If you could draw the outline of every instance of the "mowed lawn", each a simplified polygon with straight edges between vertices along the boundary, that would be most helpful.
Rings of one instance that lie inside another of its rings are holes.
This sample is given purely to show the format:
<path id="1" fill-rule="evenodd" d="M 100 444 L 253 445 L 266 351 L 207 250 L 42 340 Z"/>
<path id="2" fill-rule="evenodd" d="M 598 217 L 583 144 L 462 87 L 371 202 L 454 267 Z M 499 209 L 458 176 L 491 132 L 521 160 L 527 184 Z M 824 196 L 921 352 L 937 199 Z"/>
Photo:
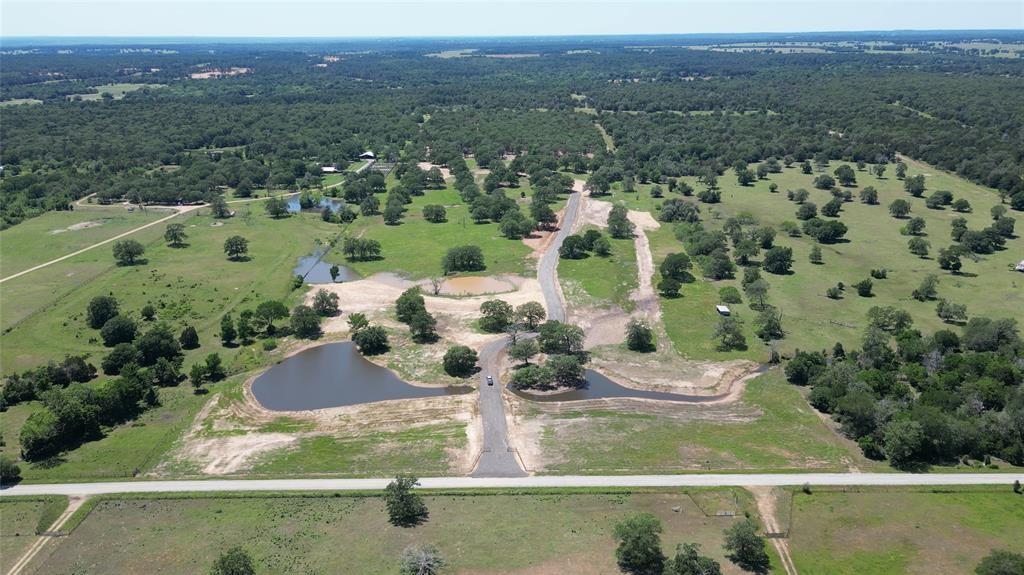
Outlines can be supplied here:
<path id="1" fill-rule="evenodd" d="M 153 209 L 129 212 L 121 206 L 94 207 L 90 206 L 77 206 L 73 211 L 48 212 L 27 220 L 0 232 L 0 276 L 6 277 L 34 266 L 68 254 L 172 214 L 170 211 Z"/>
<path id="2" fill-rule="evenodd" d="M 669 473 L 712 469 L 733 471 L 848 470 L 852 464 L 862 469 L 882 467 L 864 459 L 856 448 L 833 433 L 811 409 L 795 387 L 785 383 L 781 373 L 774 371 L 749 382 L 740 403 L 714 406 L 660 404 L 656 414 L 642 411 L 601 409 L 575 411 L 564 409 L 543 425 L 540 442 L 542 457 L 549 461 L 544 473 L 561 474 Z"/>
<path id="3" fill-rule="evenodd" d="M 508 239 L 502 236 L 497 223 L 476 224 L 470 216 L 470 210 L 452 187 L 434 190 L 427 190 L 423 196 L 414 197 L 401 223 L 393 226 L 384 225 L 382 216 L 360 217 L 351 225 L 347 234 L 376 240 L 381 243 L 383 259 L 366 262 L 347 262 L 338 250 L 328 255 L 328 261 L 348 265 L 363 275 L 386 271 L 398 272 L 413 278 L 441 276 L 441 261 L 448 249 L 458 246 L 475 245 L 481 247 L 487 269 L 470 275 L 489 275 L 502 273 L 531 274 L 532 262 L 526 261 L 531 249 L 521 241 Z M 422 208 L 430 204 L 445 205 L 448 221 L 441 223 L 430 223 L 423 218 Z M 524 213 L 528 213 L 528 199 L 519 198 L 520 191 L 526 191 L 529 197 L 529 188 L 506 189 L 507 195 L 518 200 Z M 383 205 L 386 197 L 381 193 L 378 198 Z"/>
<path id="4" fill-rule="evenodd" d="M 115 265 L 110 246 L 103 246 L 47 268 L 4 283 L 0 288 L 4 303 L 4 332 L 0 339 L 0 357 L 6 373 L 35 366 L 71 354 L 89 353 L 97 365 L 106 351 L 97 332 L 85 323 L 87 303 L 95 296 L 111 294 L 119 300 L 122 311 L 136 315 L 146 303 L 157 307 L 157 320 L 169 322 L 178 332 L 187 323 L 197 328 L 203 346 L 192 355 L 218 351 L 228 359 L 239 351 L 224 349 L 216 337 L 223 312 L 256 306 L 263 299 L 281 299 L 291 295 L 292 270 L 300 257 L 312 252 L 316 238 L 324 242 L 340 231 L 340 227 L 322 222 L 318 215 L 304 214 L 273 220 L 266 216 L 259 202 L 239 208 L 237 217 L 215 222 L 206 208 L 181 220 L 189 236 L 186 247 L 172 249 L 163 242 L 163 224 L 130 236 L 146 245 L 145 263 L 125 267 Z M 249 240 L 249 261 L 228 262 L 222 248 L 225 238 L 238 234 Z M 80 275 L 85 278 L 80 284 L 74 279 Z"/>
<path id="5" fill-rule="evenodd" d="M 380 497 L 311 495 L 307 497 L 219 497 L 184 499 L 114 499 L 102 501 L 71 534 L 43 552 L 29 573 L 64 573 L 79 568 L 108 573 L 205 573 L 220 552 L 239 544 L 251 552 L 260 573 L 396 573 L 403 548 L 413 544 L 433 544 L 445 555 L 451 573 L 619 573 L 614 560 L 613 524 L 632 513 L 651 512 L 664 523 L 663 546 L 669 552 L 682 542 L 700 542 L 705 553 L 721 561 L 724 574 L 743 573 L 723 556 L 722 530 L 740 519 L 714 516 L 716 510 L 731 509 L 741 518 L 744 510 L 753 510 L 748 496 L 740 490 L 697 491 L 693 498 L 682 492 L 620 493 L 607 494 L 558 492 L 519 494 L 426 495 L 430 520 L 412 529 L 390 526 Z"/>
<path id="6" fill-rule="evenodd" d="M 603 257 L 592 253 L 585 258 L 577 260 L 563 258 L 559 260 L 557 273 L 564 293 L 571 303 L 604 307 L 613 304 L 627 311 L 631 311 L 635 305 L 630 299 L 631 292 L 636 289 L 638 281 L 637 273 L 636 254 L 633 241 L 628 239 L 613 239 L 605 233 L 612 247 L 611 254 Z M 589 226 L 580 231 L 580 235 L 593 228 Z"/>
<path id="7" fill-rule="evenodd" d="M 977 563 L 994 548 L 1024 554 L 1024 496 L 1014 494 L 1007 485 L 996 488 L 953 488 L 937 492 L 921 490 L 871 490 L 847 493 L 821 490 L 810 495 L 796 493 L 794 499 L 790 545 L 795 564 L 801 574 L 814 575 L 973 574 Z"/>

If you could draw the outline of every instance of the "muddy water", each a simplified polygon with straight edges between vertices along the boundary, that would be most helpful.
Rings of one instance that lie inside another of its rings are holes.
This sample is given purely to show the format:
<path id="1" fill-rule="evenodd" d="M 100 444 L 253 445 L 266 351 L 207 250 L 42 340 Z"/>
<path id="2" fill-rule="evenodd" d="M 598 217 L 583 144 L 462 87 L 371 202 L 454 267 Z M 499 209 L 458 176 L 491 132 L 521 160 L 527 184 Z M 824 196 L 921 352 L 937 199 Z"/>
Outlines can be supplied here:
<path id="1" fill-rule="evenodd" d="M 350 341 L 323 345 L 306 350 L 281 362 L 260 375 L 252 384 L 253 395 L 262 406 L 272 411 L 308 410 L 362 404 L 380 401 L 464 394 L 473 390 L 468 386 L 435 387 L 431 388 L 413 386 L 403 381 L 390 371 L 374 364 L 362 357 Z"/>
<path id="2" fill-rule="evenodd" d="M 519 390 L 510 390 L 519 397 L 532 401 L 545 402 L 577 401 L 610 398 L 634 398 L 699 403 L 717 400 L 720 396 L 690 395 L 634 389 L 622 386 L 603 375 L 593 370 L 585 370 L 585 376 L 588 384 L 583 388 L 552 394 L 537 394 Z"/>
<path id="3" fill-rule="evenodd" d="M 309 256 L 303 257 L 298 260 L 298 264 L 293 269 L 293 275 L 303 276 L 306 284 L 327 284 L 337 282 L 351 281 L 360 279 L 360 275 L 347 266 L 339 265 L 339 274 L 336 280 L 331 278 L 330 271 L 332 264 L 321 259 L 322 257 L 321 253 L 319 249 Z"/>
<path id="4" fill-rule="evenodd" d="M 440 293 L 447 295 L 478 295 L 513 291 L 517 289 L 517 285 L 508 278 L 487 276 L 466 276 L 447 279 L 443 282 Z"/>

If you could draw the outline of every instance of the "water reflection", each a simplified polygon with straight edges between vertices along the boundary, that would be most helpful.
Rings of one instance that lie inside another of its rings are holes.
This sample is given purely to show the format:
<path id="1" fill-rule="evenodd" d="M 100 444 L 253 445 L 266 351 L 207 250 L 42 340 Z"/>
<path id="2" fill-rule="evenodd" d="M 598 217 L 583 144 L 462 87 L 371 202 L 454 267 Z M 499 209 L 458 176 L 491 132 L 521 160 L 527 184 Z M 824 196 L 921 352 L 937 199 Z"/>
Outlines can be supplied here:
<path id="1" fill-rule="evenodd" d="M 267 409 L 274 411 L 308 410 L 362 404 L 380 401 L 464 394 L 472 390 L 471 386 L 419 387 L 406 383 L 389 370 L 376 365 L 362 357 L 351 342 L 338 342 L 311 348 L 284 360 L 256 378 L 252 385 L 252 392 L 258 402 Z"/>
<path id="2" fill-rule="evenodd" d="M 593 370 L 585 370 L 585 377 L 588 383 L 585 387 L 552 394 L 538 394 L 520 390 L 511 390 L 514 394 L 525 399 L 538 402 L 550 402 L 575 401 L 610 398 L 633 398 L 700 403 L 718 400 L 721 396 L 691 395 L 635 389 L 622 386 L 603 375 Z"/>

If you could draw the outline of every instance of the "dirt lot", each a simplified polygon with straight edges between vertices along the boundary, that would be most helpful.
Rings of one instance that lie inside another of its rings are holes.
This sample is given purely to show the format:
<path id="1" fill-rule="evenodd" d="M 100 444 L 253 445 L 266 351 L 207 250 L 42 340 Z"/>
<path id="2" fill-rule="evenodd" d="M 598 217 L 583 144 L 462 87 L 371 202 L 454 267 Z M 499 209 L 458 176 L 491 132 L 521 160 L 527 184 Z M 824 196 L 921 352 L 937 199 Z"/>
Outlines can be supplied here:
<path id="1" fill-rule="evenodd" d="M 449 466 L 453 473 L 468 473 L 480 446 L 481 425 L 478 417 L 475 394 L 380 402 L 362 405 L 296 412 L 272 412 L 262 407 L 253 396 L 250 388 L 253 377 L 245 385 L 243 398 L 239 399 L 225 396 L 214 396 L 196 417 L 189 431 L 175 448 L 167 463 L 156 470 L 155 475 L 193 474 L 206 475 L 229 475 L 247 471 L 262 458 L 277 452 L 298 449 L 303 440 L 318 437 L 350 439 L 393 433 L 401 433 L 434 425 L 456 423 L 464 425 L 468 441 L 465 449 L 451 450 L 447 454 Z"/>

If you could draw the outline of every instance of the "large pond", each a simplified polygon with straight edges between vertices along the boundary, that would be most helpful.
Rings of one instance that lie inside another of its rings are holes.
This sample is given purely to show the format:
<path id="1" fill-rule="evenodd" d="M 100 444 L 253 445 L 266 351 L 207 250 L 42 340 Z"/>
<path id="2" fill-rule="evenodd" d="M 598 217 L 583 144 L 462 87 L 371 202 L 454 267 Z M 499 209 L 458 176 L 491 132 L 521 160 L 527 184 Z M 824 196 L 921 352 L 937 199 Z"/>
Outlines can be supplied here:
<path id="1" fill-rule="evenodd" d="M 351 342 L 339 342 L 311 348 L 284 360 L 257 377 L 252 386 L 253 395 L 262 406 L 272 411 L 286 411 L 309 410 L 361 404 L 390 400 L 464 394 L 473 390 L 471 386 L 419 387 L 406 383 L 389 370 L 376 365 L 362 357 Z"/>
<path id="2" fill-rule="evenodd" d="M 327 284 L 337 282 L 351 281 L 360 279 L 360 275 L 347 266 L 338 265 L 338 275 L 336 279 L 331 277 L 330 270 L 333 264 L 323 260 L 322 252 L 319 248 L 310 255 L 300 258 L 296 266 L 293 270 L 293 275 L 302 276 L 306 284 Z"/>
<path id="3" fill-rule="evenodd" d="M 585 387 L 552 394 L 538 394 L 520 390 L 511 390 L 514 394 L 525 399 L 538 402 L 554 402 L 587 400 L 611 398 L 634 398 L 670 401 L 678 401 L 694 403 L 708 402 L 720 399 L 718 396 L 692 395 L 634 389 L 622 386 L 603 375 L 593 370 L 585 370 L 585 376 L 587 383 Z"/>

